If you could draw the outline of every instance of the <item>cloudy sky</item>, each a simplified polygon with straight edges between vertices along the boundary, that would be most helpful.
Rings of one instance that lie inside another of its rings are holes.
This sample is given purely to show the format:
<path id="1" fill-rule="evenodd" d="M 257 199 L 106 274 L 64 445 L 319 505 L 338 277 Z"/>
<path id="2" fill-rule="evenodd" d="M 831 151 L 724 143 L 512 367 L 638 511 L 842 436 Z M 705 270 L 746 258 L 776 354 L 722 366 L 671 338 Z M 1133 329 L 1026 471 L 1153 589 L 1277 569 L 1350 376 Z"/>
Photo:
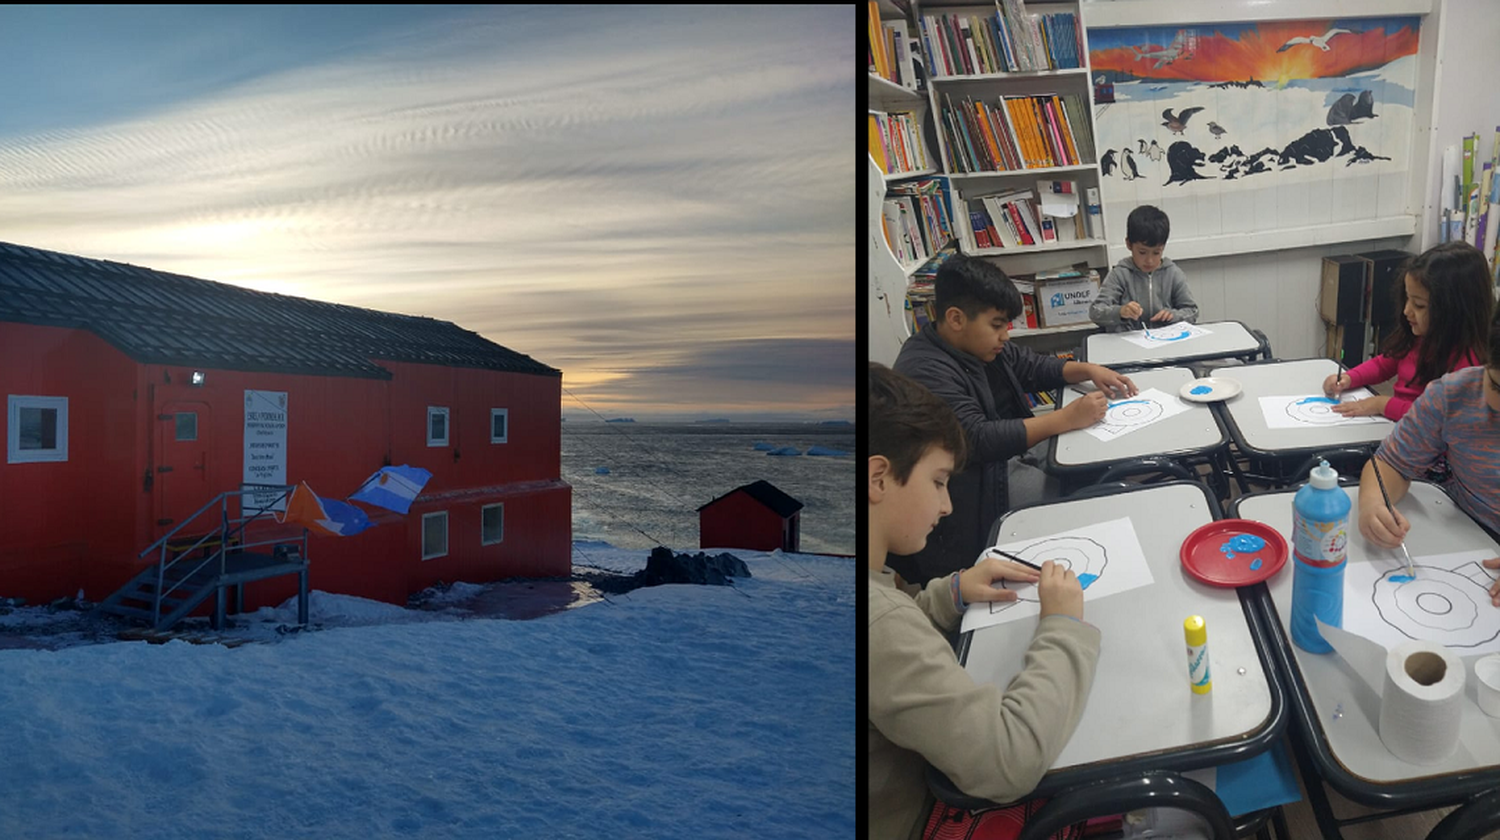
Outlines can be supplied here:
<path id="1" fill-rule="evenodd" d="M 8 81 L 0 119 L 0 241 L 125 262 L 268 291 L 449 320 L 564 371 L 563 412 L 662 416 L 853 418 L 855 230 L 854 7 L 229 7 L 78 7 L 0 6 L 0 77 Z"/>

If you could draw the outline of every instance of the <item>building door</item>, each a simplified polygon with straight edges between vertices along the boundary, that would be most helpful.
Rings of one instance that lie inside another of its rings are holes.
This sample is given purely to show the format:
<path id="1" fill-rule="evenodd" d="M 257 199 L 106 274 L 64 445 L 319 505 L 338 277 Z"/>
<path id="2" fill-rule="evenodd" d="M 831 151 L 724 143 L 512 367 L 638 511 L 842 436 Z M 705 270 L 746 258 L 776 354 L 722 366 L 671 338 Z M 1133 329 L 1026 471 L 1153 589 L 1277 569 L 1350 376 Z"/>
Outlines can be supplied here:
<path id="1" fill-rule="evenodd" d="M 155 535 L 159 538 L 189 518 L 220 491 L 212 482 L 209 410 L 207 403 L 192 401 L 169 401 L 161 404 L 157 414 L 155 482 L 157 507 Z M 203 514 L 187 531 L 200 534 L 219 527 L 218 518 Z"/>

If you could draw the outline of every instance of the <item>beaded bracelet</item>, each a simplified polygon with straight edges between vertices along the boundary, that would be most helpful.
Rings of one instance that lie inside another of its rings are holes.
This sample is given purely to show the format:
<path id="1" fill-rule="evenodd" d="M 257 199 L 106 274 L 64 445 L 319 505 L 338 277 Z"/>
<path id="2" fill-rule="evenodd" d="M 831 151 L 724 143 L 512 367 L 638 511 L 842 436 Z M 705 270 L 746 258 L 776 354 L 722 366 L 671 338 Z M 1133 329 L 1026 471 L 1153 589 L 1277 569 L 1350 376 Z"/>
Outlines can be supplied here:
<path id="1" fill-rule="evenodd" d="M 960 585 L 961 572 L 955 572 L 952 577 L 951 588 L 956 608 L 960 611 L 964 611 L 966 607 L 961 594 Z"/>

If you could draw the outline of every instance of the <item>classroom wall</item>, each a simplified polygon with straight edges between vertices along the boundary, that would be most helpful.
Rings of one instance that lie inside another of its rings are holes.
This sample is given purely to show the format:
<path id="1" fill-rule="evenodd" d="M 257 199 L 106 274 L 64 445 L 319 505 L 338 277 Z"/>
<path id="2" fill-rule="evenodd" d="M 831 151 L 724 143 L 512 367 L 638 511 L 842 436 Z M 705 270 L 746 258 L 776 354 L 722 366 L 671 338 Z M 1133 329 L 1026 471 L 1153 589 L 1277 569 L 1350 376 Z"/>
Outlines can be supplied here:
<path id="1" fill-rule="evenodd" d="M 1408 237 L 1401 237 L 1209 258 L 1180 260 L 1178 264 L 1187 276 L 1192 293 L 1200 307 L 1200 321 L 1237 320 L 1265 333 L 1277 358 L 1305 358 L 1323 355 L 1325 333 L 1317 308 L 1322 261 L 1325 256 L 1389 249 L 1405 249 Z M 1170 242 L 1164 254 L 1171 257 Z"/>

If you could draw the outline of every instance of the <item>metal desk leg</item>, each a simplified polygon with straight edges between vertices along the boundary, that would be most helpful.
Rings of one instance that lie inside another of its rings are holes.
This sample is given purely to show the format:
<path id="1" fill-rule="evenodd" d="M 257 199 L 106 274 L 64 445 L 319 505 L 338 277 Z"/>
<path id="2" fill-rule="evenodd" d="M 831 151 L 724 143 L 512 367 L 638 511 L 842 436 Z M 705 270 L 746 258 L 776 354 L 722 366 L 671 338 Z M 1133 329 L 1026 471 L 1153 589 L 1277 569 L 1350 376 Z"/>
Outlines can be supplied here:
<path id="1" fill-rule="evenodd" d="M 1290 741 L 1297 766 L 1321 835 L 1326 840 L 1343 840 L 1338 821 L 1333 815 L 1330 802 L 1324 788 L 1324 784 L 1303 744 L 1302 737 L 1290 737 Z M 1298 731 L 1295 736 L 1305 736 L 1304 732 Z"/>

